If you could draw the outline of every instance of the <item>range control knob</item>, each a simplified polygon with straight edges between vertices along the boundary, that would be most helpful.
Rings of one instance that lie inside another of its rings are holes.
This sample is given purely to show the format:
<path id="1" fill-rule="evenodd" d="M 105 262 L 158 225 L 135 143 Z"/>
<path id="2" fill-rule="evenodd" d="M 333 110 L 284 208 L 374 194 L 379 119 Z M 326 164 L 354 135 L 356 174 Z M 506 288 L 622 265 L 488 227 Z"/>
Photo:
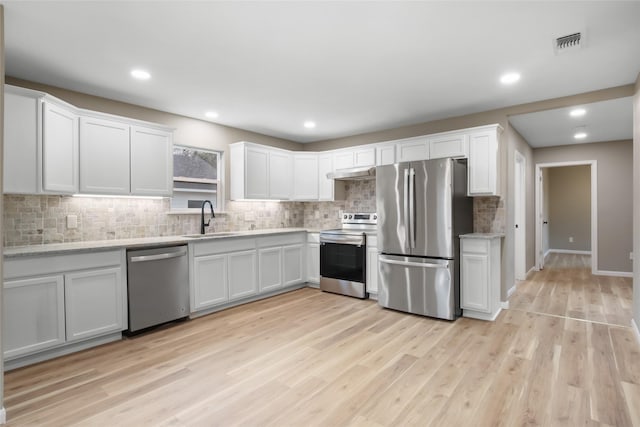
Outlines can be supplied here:
<path id="1" fill-rule="evenodd" d="M 348 217 L 348 215 L 344 214 L 343 217 L 343 219 L 347 219 Z"/>
<path id="2" fill-rule="evenodd" d="M 373 217 L 374 220 L 377 220 L 378 216 L 377 218 L 377 214 L 374 214 Z"/>
<path id="3" fill-rule="evenodd" d="M 349 215 L 349 219 L 353 219 L 353 215 Z"/>

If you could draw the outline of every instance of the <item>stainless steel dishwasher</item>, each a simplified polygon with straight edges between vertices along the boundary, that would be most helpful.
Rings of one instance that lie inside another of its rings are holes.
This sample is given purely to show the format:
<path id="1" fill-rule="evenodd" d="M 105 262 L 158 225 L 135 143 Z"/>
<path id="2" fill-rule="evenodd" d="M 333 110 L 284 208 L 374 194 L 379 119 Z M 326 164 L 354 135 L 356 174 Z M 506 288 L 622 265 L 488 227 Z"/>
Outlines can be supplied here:
<path id="1" fill-rule="evenodd" d="M 187 246 L 160 247 L 149 249 L 127 251 L 128 285 L 128 315 L 129 323 L 128 332 L 133 333 L 149 327 L 186 317 L 189 313 L 189 286 Z"/>

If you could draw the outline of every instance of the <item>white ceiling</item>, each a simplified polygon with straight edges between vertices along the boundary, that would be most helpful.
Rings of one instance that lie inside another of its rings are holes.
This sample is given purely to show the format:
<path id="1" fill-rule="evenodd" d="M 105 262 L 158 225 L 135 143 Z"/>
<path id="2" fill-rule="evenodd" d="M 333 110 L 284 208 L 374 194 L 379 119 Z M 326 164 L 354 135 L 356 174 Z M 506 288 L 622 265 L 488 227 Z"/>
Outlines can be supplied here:
<path id="1" fill-rule="evenodd" d="M 633 138 L 633 106 L 631 97 L 627 97 L 593 103 L 518 115 L 510 116 L 508 121 L 527 141 L 531 147 L 535 148 L 552 146 L 623 140 L 629 140 Z M 583 127 L 588 136 L 583 139 L 575 139 L 573 135 L 578 127 Z M 587 111 L 583 117 L 571 117 L 570 112 L 576 108 L 582 108 Z"/>
<path id="2" fill-rule="evenodd" d="M 640 2 L 586 1 L 548 2 L 384 2 L 299 2 L 113 1 L 109 2 L 5 1 L 6 73 L 17 77 L 202 119 L 205 111 L 214 110 L 219 113 L 218 123 L 301 142 L 345 136 L 633 83 L 640 70 Z M 554 56 L 552 39 L 578 31 L 586 31 L 586 48 Z M 515 69 L 523 75 L 519 83 L 505 88 L 498 81 L 500 74 Z M 148 82 L 134 81 L 128 74 L 133 67 L 145 67 L 153 76 Z M 303 127 L 304 120 L 316 120 L 317 128 L 309 130 Z"/>

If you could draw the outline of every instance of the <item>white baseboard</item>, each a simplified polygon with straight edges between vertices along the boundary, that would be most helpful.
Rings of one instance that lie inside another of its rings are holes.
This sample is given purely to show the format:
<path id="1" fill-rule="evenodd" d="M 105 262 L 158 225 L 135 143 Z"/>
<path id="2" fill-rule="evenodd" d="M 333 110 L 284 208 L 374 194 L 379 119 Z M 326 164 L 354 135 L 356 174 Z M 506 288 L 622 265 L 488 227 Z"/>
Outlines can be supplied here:
<path id="1" fill-rule="evenodd" d="M 517 284 L 516 282 L 507 292 L 507 301 L 515 291 L 517 286 Z"/>
<path id="2" fill-rule="evenodd" d="M 631 321 L 631 325 L 633 330 L 635 334 L 636 339 L 639 345 L 640 345 L 640 329 L 637 324 L 635 319 L 632 319 Z"/>
<path id="3" fill-rule="evenodd" d="M 550 253 L 572 254 L 583 255 L 591 255 L 591 251 L 580 251 L 576 250 L 556 249 L 549 249 L 545 255 L 545 256 Z"/>
<path id="4" fill-rule="evenodd" d="M 0 410 L 0 424 L 6 424 L 6 411 L 4 407 L 3 406 Z"/>
<path id="5" fill-rule="evenodd" d="M 525 276 L 526 279 L 524 280 L 528 279 L 530 274 L 539 270 L 535 267 L 537 266 L 532 266 L 527 272 Z"/>
<path id="6" fill-rule="evenodd" d="M 625 277 L 632 278 L 634 273 L 630 272 L 612 271 L 600 270 L 596 270 L 591 274 L 595 275 L 602 276 Z"/>
<path id="7" fill-rule="evenodd" d="M 544 254 L 543 258 L 544 257 L 545 258 L 550 254 L 551 250 L 549 248 Z"/>
<path id="8" fill-rule="evenodd" d="M 502 301 L 500 302 L 501 308 L 502 309 L 509 309 L 509 301 Z"/>

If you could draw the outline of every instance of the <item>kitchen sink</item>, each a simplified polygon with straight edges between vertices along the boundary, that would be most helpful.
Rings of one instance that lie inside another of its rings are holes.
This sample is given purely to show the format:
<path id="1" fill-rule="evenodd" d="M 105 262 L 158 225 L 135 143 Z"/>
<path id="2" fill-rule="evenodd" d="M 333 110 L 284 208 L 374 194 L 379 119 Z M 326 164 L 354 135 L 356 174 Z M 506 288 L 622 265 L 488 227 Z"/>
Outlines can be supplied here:
<path id="1" fill-rule="evenodd" d="M 183 235 L 184 238 L 197 239 L 203 238 L 214 237 L 231 236 L 239 234 L 240 233 L 234 232 L 214 232 L 216 233 L 202 234 L 195 234 Z"/>

